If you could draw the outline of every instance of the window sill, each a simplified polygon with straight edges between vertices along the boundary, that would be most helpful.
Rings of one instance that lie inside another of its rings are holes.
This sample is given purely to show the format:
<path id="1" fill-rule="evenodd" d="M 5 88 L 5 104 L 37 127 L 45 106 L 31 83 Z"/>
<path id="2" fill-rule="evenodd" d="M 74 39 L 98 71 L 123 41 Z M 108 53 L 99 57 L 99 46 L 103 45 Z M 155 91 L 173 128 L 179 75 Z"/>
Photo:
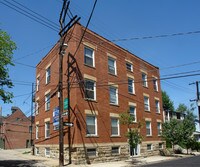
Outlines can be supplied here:
<path id="1" fill-rule="evenodd" d="M 136 95 L 135 93 L 127 92 L 131 95 L 137 96 Z"/>
<path id="2" fill-rule="evenodd" d="M 111 76 L 117 77 L 117 74 L 115 74 L 108 72 L 108 74 L 113 75 Z"/>
<path id="3" fill-rule="evenodd" d="M 89 65 L 84 63 L 85 66 L 93 69 L 97 69 L 95 68 L 97 67 Z"/>
<path id="4" fill-rule="evenodd" d="M 148 86 L 141 85 L 144 86 L 142 87 L 148 89 Z"/>
<path id="5" fill-rule="evenodd" d="M 84 98 L 85 101 L 88 101 L 97 103 L 97 100 L 92 99 Z"/>
<path id="6" fill-rule="evenodd" d="M 97 135 L 87 135 L 84 137 L 89 138 L 99 138 L 99 136 Z"/>
<path id="7" fill-rule="evenodd" d="M 161 115 L 161 113 L 160 112 L 156 112 L 156 114 Z"/>
<path id="8" fill-rule="evenodd" d="M 152 137 L 152 135 L 146 135 L 146 137 Z"/>
<path id="9" fill-rule="evenodd" d="M 149 110 L 145 110 L 145 112 L 150 112 L 148 113 L 152 112 Z"/>
<path id="10" fill-rule="evenodd" d="M 112 135 L 109 137 L 116 138 L 120 138 L 122 136 L 118 135 Z"/>
<path id="11" fill-rule="evenodd" d="M 47 109 L 47 110 L 44 111 L 46 112 L 51 111 L 49 110 L 51 109 Z"/>
<path id="12" fill-rule="evenodd" d="M 117 104 L 110 103 L 111 106 L 119 107 L 119 105 Z"/>

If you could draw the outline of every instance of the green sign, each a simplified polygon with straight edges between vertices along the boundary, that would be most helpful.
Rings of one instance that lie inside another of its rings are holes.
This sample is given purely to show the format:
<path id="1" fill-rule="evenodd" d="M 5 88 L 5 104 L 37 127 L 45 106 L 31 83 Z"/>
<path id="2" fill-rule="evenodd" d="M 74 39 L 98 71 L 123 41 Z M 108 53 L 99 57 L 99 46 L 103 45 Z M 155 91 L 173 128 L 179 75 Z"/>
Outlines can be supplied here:
<path id="1" fill-rule="evenodd" d="M 64 101 L 64 110 L 67 110 L 68 108 L 68 98 L 65 98 Z"/>

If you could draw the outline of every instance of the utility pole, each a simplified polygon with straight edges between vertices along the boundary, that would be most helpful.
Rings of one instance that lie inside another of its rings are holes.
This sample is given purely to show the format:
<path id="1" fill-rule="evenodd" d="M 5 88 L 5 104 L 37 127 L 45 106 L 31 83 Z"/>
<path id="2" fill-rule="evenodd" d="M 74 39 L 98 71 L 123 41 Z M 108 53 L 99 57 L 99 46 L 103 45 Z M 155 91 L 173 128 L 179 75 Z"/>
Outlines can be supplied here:
<path id="1" fill-rule="evenodd" d="M 31 104 L 31 142 L 30 140 L 32 151 L 32 155 L 34 155 L 34 150 L 33 137 L 33 109 L 34 95 L 34 83 L 32 83 L 32 91 Z"/>
<path id="2" fill-rule="evenodd" d="M 199 125 L 200 127 L 200 99 L 199 86 L 200 81 L 198 81 L 188 84 L 191 85 L 196 84 L 196 92 L 197 98 L 194 100 L 190 100 L 192 101 L 196 101 L 197 102 L 198 110 L 198 117 L 199 121 L 198 119 Z"/>
<path id="3" fill-rule="evenodd" d="M 60 22 L 60 30 L 59 34 L 60 38 L 59 60 L 59 83 L 58 88 L 59 108 L 59 166 L 62 167 L 64 164 L 64 141 L 63 122 L 63 57 L 65 54 L 65 50 L 68 46 L 65 42 L 65 38 L 67 37 L 67 33 L 70 28 L 80 20 L 80 17 L 77 18 L 77 15 L 73 16 L 67 24 L 65 26 L 65 21 L 66 17 L 69 7 L 70 1 L 66 0 L 63 0 L 63 4 L 62 9 L 60 13 L 59 24 Z M 69 164 L 71 164 L 71 138 L 70 125 L 68 128 L 68 132 L 69 152 Z M 68 98 L 70 98 L 70 92 L 69 88 L 70 86 L 69 81 L 70 73 L 68 72 L 68 79 L 67 77 L 68 83 Z M 70 119 L 70 100 L 68 100 L 68 122 Z M 69 71 L 69 61 L 67 62 L 68 67 L 68 71 Z"/>

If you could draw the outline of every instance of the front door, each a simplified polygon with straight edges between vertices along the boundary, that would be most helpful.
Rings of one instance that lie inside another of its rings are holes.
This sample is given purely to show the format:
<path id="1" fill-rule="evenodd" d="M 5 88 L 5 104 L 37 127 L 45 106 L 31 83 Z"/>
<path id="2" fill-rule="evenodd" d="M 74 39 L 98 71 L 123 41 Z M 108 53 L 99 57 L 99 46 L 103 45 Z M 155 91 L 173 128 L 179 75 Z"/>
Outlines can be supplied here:
<path id="1" fill-rule="evenodd" d="M 130 156 L 136 156 L 140 155 L 140 145 L 139 144 L 134 148 L 130 147 Z"/>

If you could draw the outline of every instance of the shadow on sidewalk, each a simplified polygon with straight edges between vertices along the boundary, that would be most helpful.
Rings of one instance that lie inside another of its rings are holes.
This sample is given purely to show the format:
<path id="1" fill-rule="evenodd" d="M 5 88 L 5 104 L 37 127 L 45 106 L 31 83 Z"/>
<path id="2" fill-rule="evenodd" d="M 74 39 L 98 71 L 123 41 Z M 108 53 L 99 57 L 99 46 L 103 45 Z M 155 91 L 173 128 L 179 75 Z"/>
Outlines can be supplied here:
<path id="1" fill-rule="evenodd" d="M 0 167 L 26 167 L 39 166 L 36 164 L 41 163 L 44 161 L 31 160 L 0 160 Z"/>

